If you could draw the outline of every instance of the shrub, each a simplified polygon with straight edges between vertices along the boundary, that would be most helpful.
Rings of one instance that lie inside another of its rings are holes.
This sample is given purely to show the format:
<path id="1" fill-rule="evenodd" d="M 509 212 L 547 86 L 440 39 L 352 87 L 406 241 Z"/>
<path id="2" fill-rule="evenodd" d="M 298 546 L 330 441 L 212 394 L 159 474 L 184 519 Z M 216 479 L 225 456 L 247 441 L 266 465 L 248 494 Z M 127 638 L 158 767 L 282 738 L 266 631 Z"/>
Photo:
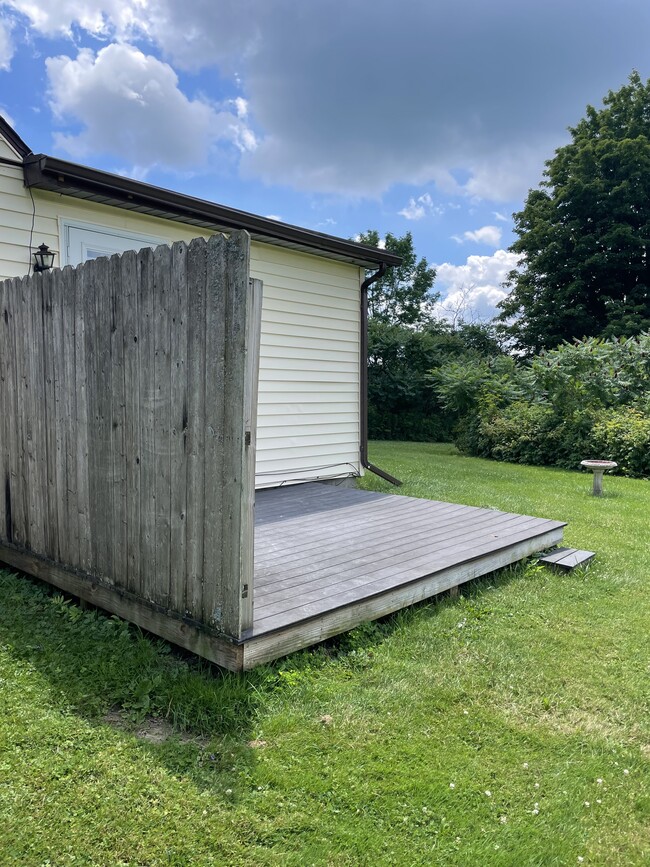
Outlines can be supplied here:
<path id="1" fill-rule="evenodd" d="M 519 463 L 544 464 L 554 463 L 551 431 L 553 427 L 554 415 L 550 407 L 518 400 L 487 419 L 483 420 L 480 427 L 481 435 L 484 440 L 483 449 L 496 459 Z"/>
<path id="2" fill-rule="evenodd" d="M 627 475 L 637 477 L 650 476 L 650 417 L 633 407 L 624 407 L 616 410 L 610 410 L 603 419 L 596 422 L 593 429 L 592 442 L 594 450 L 593 456 L 600 459 L 615 460 L 619 465 L 620 471 Z"/>
<path id="3" fill-rule="evenodd" d="M 581 460 L 592 457 L 615 460 L 625 475 L 650 477 L 650 336 L 646 334 L 637 338 L 604 340 L 589 339 L 565 345 L 523 363 L 503 356 L 492 359 L 464 357 L 431 372 L 431 378 L 438 397 L 451 415 L 456 416 L 455 443 L 464 453 L 514 462 L 577 468 Z"/>

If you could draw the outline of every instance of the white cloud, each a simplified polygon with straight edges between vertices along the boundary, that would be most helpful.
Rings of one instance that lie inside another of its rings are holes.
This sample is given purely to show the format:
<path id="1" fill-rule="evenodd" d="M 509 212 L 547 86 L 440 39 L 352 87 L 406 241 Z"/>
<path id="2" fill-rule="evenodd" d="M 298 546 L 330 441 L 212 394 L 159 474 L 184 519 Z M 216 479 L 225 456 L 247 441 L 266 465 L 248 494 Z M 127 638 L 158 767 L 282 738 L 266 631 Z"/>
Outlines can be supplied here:
<path id="1" fill-rule="evenodd" d="M 436 308 L 437 315 L 448 319 L 463 318 L 467 321 L 491 319 L 497 313 L 496 306 L 509 293 L 502 286 L 509 272 L 517 266 L 518 255 L 504 250 L 498 250 L 491 256 L 472 255 L 468 257 L 464 265 L 445 263 L 436 266 L 436 288 L 443 296 Z"/>
<path id="2" fill-rule="evenodd" d="M 487 225 L 474 230 L 465 231 L 462 235 L 455 235 L 451 236 L 453 240 L 460 244 L 471 242 L 496 247 L 501 243 L 502 231 L 499 227 L 491 225 Z"/>
<path id="3" fill-rule="evenodd" d="M 255 43 L 257 36 L 256 21 L 260 13 L 255 7 L 263 4 L 263 0 L 221 0 L 218 4 L 210 0 L 101 0 L 3 0 L 2 4 L 24 15 L 32 27 L 40 33 L 49 37 L 65 36 L 73 38 L 76 26 L 95 36 L 118 42 L 132 42 L 144 38 L 156 45 L 177 65 L 187 69 L 198 69 L 223 64 L 227 57 L 240 59 Z"/>
<path id="4" fill-rule="evenodd" d="M 377 196 L 395 184 L 435 185 L 443 192 L 497 202 L 516 200 L 540 180 L 544 162 L 566 138 L 565 128 L 579 119 L 587 102 L 597 103 L 608 89 L 623 83 L 632 66 L 646 68 L 650 4 L 645 0 L 627 0 L 621 14 L 611 15 L 611 0 L 546 0 L 545 4 L 506 0 L 473 4 L 469 26 L 464 3 L 417 0 L 402 5 L 397 18 L 393 1 L 298 3 L 294 0 L 53 0 L 0 0 L 1 4 L 21 13 L 42 35 L 78 37 L 78 27 L 104 40 L 143 45 L 176 67 L 194 72 L 210 67 L 245 94 L 248 112 L 260 133 L 257 141 L 250 132 L 234 137 L 245 152 L 241 170 L 250 177 L 312 191 Z M 386 44 L 391 43 L 380 64 L 359 63 L 359 45 Z M 416 200 L 403 211 L 417 213 L 423 205 Z"/>
<path id="5" fill-rule="evenodd" d="M 498 211 L 493 211 L 493 214 L 496 220 L 503 222 L 509 222 L 509 218 L 505 215 Z"/>
<path id="6" fill-rule="evenodd" d="M 123 34 L 134 27 L 139 27 L 138 21 L 147 10 L 148 4 L 147 0 L 83 0 L 51 0 L 44 2 L 36 0 L 6 0 L 5 4 L 24 15 L 35 29 L 45 35 L 52 36 L 63 35 L 71 37 L 74 23 L 91 34 L 104 37 L 114 34 Z"/>
<path id="7" fill-rule="evenodd" d="M 426 216 L 426 211 L 425 207 L 417 202 L 414 198 L 410 198 L 408 204 L 401 210 L 397 213 L 409 220 L 420 220 Z"/>
<path id="8" fill-rule="evenodd" d="M 238 97 L 231 101 L 235 107 L 237 116 L 242 119 L 246 118 L 248 114 L 248 101 L 242 97 Z"/>
<path id="9" fill-rule="evenodd" d="M 491 225 L 487 225 L 478 229 L 464 232 L 462 237 L 456 236 L 452 237 L 460 243 L 468 241 L 489 246 L 497 247 L 501 241 L 502 231 L 499 227 Z"/>
<path id="10" fill-rule="evenodd" d="M 278 215 L 274 214 L 266 214 L 266 219 L 282 222 L 282 217 Z"/>
<path id="11" fill-rule="evenodd" d="M 77 159 L 93 152 L 108 153 L 128 160 L 140 176 L 154 164 L 172 168 L 188 168 L 205 164 L 211 147 L 218 142 L 227 142 L 244 152 L 255 148 L 255 137 L 238 115 L 226 110 L 218 110 L 206 101 L 189 99 L 181 92 L 176 74 L 169 65 L 126 44 L 110 44 L 96 54 L 89 49 L 82 49 L 75 60 L 64 55 L 46 60 L 53 111 L 60 120 L 72 118 L 81 123 L 83 128 L 79 134 L 57 134 L 56 143 Z"/>
<path id="12" fill-rule="evenodd" d="M 233 141 L 241 153 L 252 152 L 257 148 L 258 144 L 257 138 L 251 129 L 240 123 L 231 123 L 228 127 Z M 230 136 L 223 136 L 222 137 L 227 138 Z"/>
<path id="13" fill-rule="evenodd" d="M 6 19 L 0 19 L 0 69 L 7 71 L 10 69 L 11 63 L 14 53 L 14 47 L 12 39 L 13 22 Z"/>
<path id="14" fill-rule="evenodd" d="M 513 149 L 506 145 L 497 149 L 493 153 L 478 160 L 473 160 L 469 166 L 470 177 L 462 187 L 464 194 L 476 199 L 497 202 L 513 201 L 523 196 L 527 190 L 541 180 L 545 160 L 551 156 L 556 148 L 568 139 L 565 130 L 559 130 L 551 137 L 544 135 L 538 136 L 534 146 L 526 142 Z"/>
<path id="15" fill-rule="evenodd" d="M 411 197 L 408 204 L 401 210 L 397 213 L 409 220 L 420 220 L 433 210 L 433 202 L 430 194 L 426 193 L 417 198 Z"/>

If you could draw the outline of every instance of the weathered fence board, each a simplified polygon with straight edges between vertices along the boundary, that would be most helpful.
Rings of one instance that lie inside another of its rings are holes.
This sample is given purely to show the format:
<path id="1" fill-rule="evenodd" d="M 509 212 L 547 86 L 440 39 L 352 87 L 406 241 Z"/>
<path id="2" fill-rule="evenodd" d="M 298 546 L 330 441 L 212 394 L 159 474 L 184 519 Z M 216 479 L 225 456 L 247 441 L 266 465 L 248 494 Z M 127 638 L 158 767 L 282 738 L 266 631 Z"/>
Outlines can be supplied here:
<path id="1" fill-rule="evenodd" d="M 181 339 L 181 335 L 186 334 L 188 297 L 187 274 L 187 247 L 180 246 L 172 249 L 170 301 L 171 345 L 170 350 L 170 407 L 171 411 L 170 428 L 171 445 L 170 454 L 170 488 L 171 492 L 170 515 L 170 606 L 176 610 L 185 610 L 187 526 L 187 455 L 185 445 L 186 438 L 187 390 L 187 339 Z"/>
<path id="2" fill-rule="evenodd" d="M 224 548 L 224 518 L 229 513 L 224 501 L 232 492 L 225 488 L 223 475 L 224 453 L 227 446 L 225 432 L 225 387 L 225 321 L 230 313 L 229 283 L 227 279 L 217 288 L 210 279 L 210 273 L 214 270 L 221 273 L 224 267 L 224 250 L 222 246 L 211 248 L 208 257 L 207 267 L 205 324 L 206 330 L 204 430 L 205 434 L 204 446 L 205 468 L 211 467 L 215 477 L 204 474 L 203 546 L 203 568 L 204 580 L 200 620 L 209 624 L 219 623 L 223 617 L 222 572 L 212 581 L 206 580 L 210 565 Z"/>
<path id="3" fill-rule="evenodd" d="M 247 352 L 244 380 L 246 389 L 244 399 L 245 414 L 244 422 L 247 452 L 243 467 L 243 487 L 255 486 L 258 391 L 259 378 L 257 374 L 259 362 L 262 314 L 263 288 L 261 280 L 251 280 L 252 290 L 251 306 L 247 322 L 248 333 L 246 338 Z M 241 571 L 243 575 L 252 575 L 254 571 L 254 531 L 255 519 L 254 500 L 242 500 L 242 530 Z M 240 612 L 240 634 L 253 627 L 253 585 L 243 585 Z"/>
<path id="4" fill-rule="evenodd" d="M 193 274 L 192 290 L 189 294 L 187 328 L 189 337 L 188 344 L 187 435 L 188 489 L 192 494 L 188 499 L 186 519 L 187 523 L 186 610 L 199 620 L 202 615 L 203 577 L 203 558 L 204 544 L 202 511 L 204 483 L 204 460 L 205 426 L 202 422 L 204 418 L 205 394 L 202 372 L 205 365 L 205 342 L 206 320 L 205 314 L 207 269 L 207 261 L 198 244 L 190 243 L 187 255 L 188 261 L 188 272 Z M 193 492 L 199 492 L 201 496 L 195 496 Z"/>
<path id="5" fill-rule="evenodd" d="M 218 636 L 237 639 L 252 620 L 254 461 L 254 432 L 261 287 L 249 278 L 249 243 L 247 233 L 232 233 L 229 238 L 220 236 L 130 253 L 0 284 L 0 480 L 0 558 L 46 577 L 74 591 L 126 616 L 131 605 L 132 618 L 181 643 L 196 645 L 195 629 L 203 629 L 214 660 L 230 659 Z"/>

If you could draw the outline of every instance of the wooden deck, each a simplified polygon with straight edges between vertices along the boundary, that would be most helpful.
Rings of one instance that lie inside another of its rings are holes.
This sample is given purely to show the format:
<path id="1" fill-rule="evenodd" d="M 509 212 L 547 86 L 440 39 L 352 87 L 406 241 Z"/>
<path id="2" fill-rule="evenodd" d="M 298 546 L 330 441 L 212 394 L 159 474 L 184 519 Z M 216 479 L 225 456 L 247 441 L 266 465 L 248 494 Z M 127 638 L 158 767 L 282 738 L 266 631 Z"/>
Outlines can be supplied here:
<path id="1" fill-rule="evenodd" d="M 273 659 L 429 597 L 561 542 L 565 523 L 485 509 L 312 483 L 257 492 L 255 528 L 254 627 L 243 635 L 244 668 Z"/>

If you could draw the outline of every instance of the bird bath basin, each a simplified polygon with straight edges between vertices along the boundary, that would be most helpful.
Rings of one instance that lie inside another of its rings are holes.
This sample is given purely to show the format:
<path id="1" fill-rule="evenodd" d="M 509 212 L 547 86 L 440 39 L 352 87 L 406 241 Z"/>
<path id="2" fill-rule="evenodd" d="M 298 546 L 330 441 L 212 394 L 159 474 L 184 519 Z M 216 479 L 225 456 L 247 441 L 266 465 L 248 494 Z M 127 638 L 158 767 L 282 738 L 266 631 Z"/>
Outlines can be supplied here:
<path id="1" fill-rule="evenodd" d="M 585 468 L 593 470 L 593 496 L 602 496 L 602 482 L 604 471 L 614 469 L 619 465 L 615 462 L 606 460 L 583 460 L 580 465 Z"/>

